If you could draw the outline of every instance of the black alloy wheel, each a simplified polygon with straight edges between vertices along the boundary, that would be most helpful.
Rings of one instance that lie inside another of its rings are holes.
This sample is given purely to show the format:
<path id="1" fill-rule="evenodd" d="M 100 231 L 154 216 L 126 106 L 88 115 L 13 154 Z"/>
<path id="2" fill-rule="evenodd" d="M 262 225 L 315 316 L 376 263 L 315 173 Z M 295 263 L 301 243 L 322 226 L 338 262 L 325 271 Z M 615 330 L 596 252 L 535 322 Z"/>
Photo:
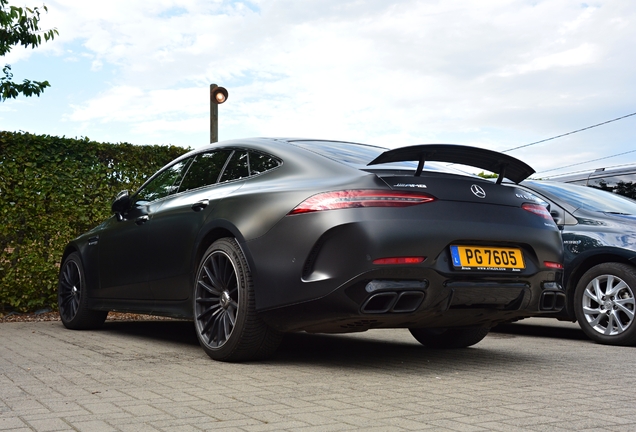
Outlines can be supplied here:
<path id="1" fill-rule="evenodd" d="M 194 317 L 197 336 L 202 347 L 212 359 L 224 361 L 243 361 L 263 358 L 272 354 L 279 345 L 282 335 L 270 328 L 255 312 L 255 301 L 251 275 L 247 262 L 236 240 L 231 238 L 223 238 L 213 243 L 205 253 L 198 268 L 194 296 Z"/>
<path id="2" fill-rule="evenodd" d="M 102 311 L 90 310 L 87 305 L 88 299 L 84 272 L 80 256 L 77 252 L 73 252 L 64 261 L 60 269 L 58 285 L 58 308 L 63 325 L 70 329 L 80 330 L 85 329 L 96 329 L 102 326 L 107 316 L 108 311 Z"/>

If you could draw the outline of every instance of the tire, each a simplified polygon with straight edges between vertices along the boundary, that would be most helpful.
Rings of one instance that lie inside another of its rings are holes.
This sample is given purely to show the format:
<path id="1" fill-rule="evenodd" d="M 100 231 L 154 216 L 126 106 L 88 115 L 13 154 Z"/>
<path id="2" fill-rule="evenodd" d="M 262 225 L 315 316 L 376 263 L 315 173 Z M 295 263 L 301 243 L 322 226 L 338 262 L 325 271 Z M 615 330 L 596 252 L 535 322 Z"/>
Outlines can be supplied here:
<path id="1" fill-rule="evenodd" d="M 450 328 L 410 328 L 409 330 L 416 340 L 428 348 L 437 348 L 450 349 L 465 348 L 476 344 L 485 338 L 489 332 L 490 328 L 486 327 L 452 327 Z"/>
<path id="2" fill-rule="evenodd" d="M 58 308 L 62 323 L 66 328 L 76 330 L 82 330 L 97 329 L 102 326 L 107 316 L 108 311 L 103 311 L 91 310 L 87 307 L 88 299 L 87 290 L 84 271 L 80 256 L 77 252 L 72 252 L 64 261 L 60 269 L 58 285 Z"/>
<path id="3" fill-rule="evenodd" d="M 621 263 L 603 263 L 593 267 L 585 273 L 577 283 L 574 296 L 574 312 L 580 327 L 589 338 L 601 344 L 630 346 L 636 344 L 636 323 L 634 322 L 636 306 L 635 294 L 636 288 L 636 267 Z"/>
<path id="4" fill-rule="evenodd" d="M 205 352 L 214 360 L 233 362 L 262 359 L 272 355 L 281 342 L 282 334 L 270 328 L 255 312 L 255 295 L 250 271 L 245 258 L 236 240 L 232 238 L 222 238 L 213 243 L 206 251 L 199 265 L 194 289 L 193 304 L 195 327 L 198 339 Z"/>

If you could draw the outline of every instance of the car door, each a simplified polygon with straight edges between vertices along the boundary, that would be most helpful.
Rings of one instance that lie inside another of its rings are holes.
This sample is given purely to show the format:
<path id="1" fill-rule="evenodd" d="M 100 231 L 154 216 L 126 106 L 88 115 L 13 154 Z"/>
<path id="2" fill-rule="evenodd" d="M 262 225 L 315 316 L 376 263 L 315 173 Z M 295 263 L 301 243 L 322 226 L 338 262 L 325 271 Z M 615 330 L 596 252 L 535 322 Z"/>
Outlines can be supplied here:
<path id="1" fill-rule="evenodd" d="M 214 151 L 201 153 L 196 156 L 180 184 L 177 193 L 165 200 L 162 206 L 153 216 L 152 225 L 149 231 L 149 243 L 151 251 L 151 259 L 149 265 L 149 282 L 156 300 L 182 300 L 188 298 L 191 290 L 190 281 L 190 274 L 194 267 L 195 242 L 202 227 L 218 201 L 240 187 L 242 182 L 219 182 L 219 178 L 235 151 L 231 149 L 222 149 Z"/>
<path id="2" fill-rule="evenodd" d="M 111 217 L 99 235 L 99 257 L 98 262 L 100 285 L 95 297 L 115 299 L 128 299 L 147 300 L 152 299 L 152 293 L 147 284 L 151 254 L 151 246 L 149 239 L 153 216 L 163 204 L 165 199 L 176 191 L 183 174 L 193 159 L 189 158 L 175 163 L 158 173 L 137 192 L 131 199 L 131 207 L 119 217 Z"/>

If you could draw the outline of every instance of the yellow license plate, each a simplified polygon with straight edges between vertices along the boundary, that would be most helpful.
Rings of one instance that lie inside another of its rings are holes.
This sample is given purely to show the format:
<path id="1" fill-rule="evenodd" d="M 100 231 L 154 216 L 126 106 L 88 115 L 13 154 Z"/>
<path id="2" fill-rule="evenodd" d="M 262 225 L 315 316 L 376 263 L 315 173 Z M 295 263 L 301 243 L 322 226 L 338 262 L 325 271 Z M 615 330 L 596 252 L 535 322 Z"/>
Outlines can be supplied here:
<path id="1" fill-rule="evenodd" d="M 454 266 L 466 270 L 473 270 L 518 271 L 525 268 L 522 250 L 515 248 L 452 245 L 451 248 L 451 254 Z"/>

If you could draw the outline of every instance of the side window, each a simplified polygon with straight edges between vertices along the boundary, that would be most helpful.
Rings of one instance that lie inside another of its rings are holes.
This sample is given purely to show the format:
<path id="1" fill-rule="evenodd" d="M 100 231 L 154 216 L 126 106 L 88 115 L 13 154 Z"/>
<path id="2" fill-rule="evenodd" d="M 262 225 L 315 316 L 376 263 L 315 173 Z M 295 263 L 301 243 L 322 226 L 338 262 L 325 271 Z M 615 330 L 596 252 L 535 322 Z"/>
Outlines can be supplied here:
<path id="1" fill-rule="evenodd" d="M 631 198 L 636 198 L 636 182 L 630 181 L 624 181 L 621 179 L 629 179 L 633 176 L 606 176 L 608 177 L 591 179 L 588 186 L 625 196 Z"/>
<path id="2" fill-rule="evenodd" d="M 249 170 L 249 163 L 248 152 L 244 150 L 237 150 L 231 157 L 224 171 L 220 180 L 222 182 L 244 178 L 248 177 L 250 175 Z"/>
<path id="3" fill-rule="evenodd" d="M 261 153 L 253 152 L 249 152 L 249 159 L 250 175 L 257 175 L 272 169 L 280 165 L 279 161 L 272 157 Z"/>
<path id="4" fill-rule="evenodd" d="M 589 183 L 588 182 L 587 178 L 586 178 L 582 180 L 578 180 L 569 182 L 567 183 L 577 184 L 585 186 Z"/>
<path id="5" fill-rule="evenodd" d="M 609 181 L 605 178 L 598 178 L 590 179 L 588 183 L 588 186 L 607 191 L 613 192 L 616 186 L 616 182 L 611 182 L 612 178 L 610 177 L 609 176 Z"/>
<path id="6" fill-rule="evenodd" d="M 232 150 L 222 150 L 220 151 L 205 153 L 197 155 L 187 172 L 179 188 L 179 192 L 190 190 L 217 183 L 220 174 L 225 164 L 228 157 L 232 154 Z"/>
<path id="7" fill-rule="evenodd" d="M 167 168 L 159 174 L 141 189 L 137 193 L 135 200 L 137 202 L 151 202 L 169 195 L 175 192 L 178 188 L 179 182 L 185 170 L 192 160 L 192 158 L 178 162 Z"/>

